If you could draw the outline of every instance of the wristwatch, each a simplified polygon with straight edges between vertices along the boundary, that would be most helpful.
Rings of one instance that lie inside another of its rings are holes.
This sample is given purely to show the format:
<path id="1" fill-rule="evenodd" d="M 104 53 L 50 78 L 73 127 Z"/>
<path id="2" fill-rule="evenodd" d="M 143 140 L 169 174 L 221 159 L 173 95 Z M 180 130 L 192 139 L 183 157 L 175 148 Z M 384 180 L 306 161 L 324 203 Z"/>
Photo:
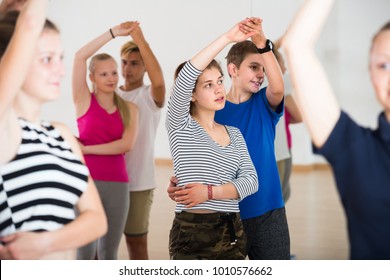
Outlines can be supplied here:
<path id="1" fill-rule="evenodd" d="M 273 47 L 274 47 L 272 41 L 268 39 L 266 40 L 266 44 L 264 48 L 257 48 L 258 52 L 261 54 L 271 51 L 272 51 Z"/>

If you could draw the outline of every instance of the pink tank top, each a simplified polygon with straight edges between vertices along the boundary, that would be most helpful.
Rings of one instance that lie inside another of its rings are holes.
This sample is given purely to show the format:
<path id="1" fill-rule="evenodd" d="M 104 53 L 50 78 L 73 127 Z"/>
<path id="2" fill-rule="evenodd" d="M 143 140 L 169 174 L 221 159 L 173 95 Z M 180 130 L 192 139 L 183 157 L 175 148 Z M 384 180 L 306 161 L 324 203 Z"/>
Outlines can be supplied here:
<path id="1" fill-rule="evenodd" d="M 122 136 L 124 129 L 121 117 L 118 110 L 110 114 L 99 105 L 93 92 L 91 95 L 91 103 L 87 112 L 82 116 L 77 119 L 80 140 L 83 145 L 92 145 L 108 143 L 120 139 Z M 98 180 L 116 182 L 128 182 L 129 180 L 126 167 L 124 154 L 119 154 L 115 155 L 84 155 L 87 165 L 94 180 Z"/>

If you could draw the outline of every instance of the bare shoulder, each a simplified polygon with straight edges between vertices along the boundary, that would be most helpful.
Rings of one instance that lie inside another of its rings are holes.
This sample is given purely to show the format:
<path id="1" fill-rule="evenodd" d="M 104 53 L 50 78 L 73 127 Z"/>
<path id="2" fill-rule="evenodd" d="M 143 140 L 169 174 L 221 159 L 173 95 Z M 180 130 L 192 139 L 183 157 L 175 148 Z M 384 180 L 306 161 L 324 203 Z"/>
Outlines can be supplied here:
<path id="1" fill-rule="evenodd" d="M 63 137 L 68 137 L 66 136 L 72 135 L 71 131 L 68 126 L 62 123 L 58 122 L 51 122 L 51 123 L 56 129 L 60 131 L 60 132 Z"/>
<path id="2" fill-rule="evenodd" d="M 78 143 L 76 136 L 72 134 L 72 133 L 69 127 L 66 125 L 62 123 L 58 122 L 51 122 L 51 123 L 60 133 L 63 138 L 70 146 L 73 152 L 80 156 L 82 159 L 82 154 L 79 146 Z"/>

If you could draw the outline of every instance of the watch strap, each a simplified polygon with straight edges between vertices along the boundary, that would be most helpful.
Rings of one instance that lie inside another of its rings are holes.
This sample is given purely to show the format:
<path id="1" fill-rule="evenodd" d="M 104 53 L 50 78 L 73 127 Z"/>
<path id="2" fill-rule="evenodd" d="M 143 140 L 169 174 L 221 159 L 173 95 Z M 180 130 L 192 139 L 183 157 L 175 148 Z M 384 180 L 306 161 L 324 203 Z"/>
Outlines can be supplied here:
<path id="1" fill-rule="evenodd" d="M 258 52 L 261 54 L 271 51 L 272 51 L 273 47 L 273 44 L 271 40 L 267 39 L 266 42 L 266 44 L 264 48 L 257 48 Z"/>

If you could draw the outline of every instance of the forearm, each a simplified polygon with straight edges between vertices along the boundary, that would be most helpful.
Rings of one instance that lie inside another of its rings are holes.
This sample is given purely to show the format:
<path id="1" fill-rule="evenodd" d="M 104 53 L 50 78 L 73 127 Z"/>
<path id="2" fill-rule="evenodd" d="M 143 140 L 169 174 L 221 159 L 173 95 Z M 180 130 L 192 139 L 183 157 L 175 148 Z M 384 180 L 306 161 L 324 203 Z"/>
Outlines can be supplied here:
<path id="1" fill-rule="evenodd" d="M 79 215 L 76 220 L 75 220 L 56 231 L 51 232 L 47 232 L 48 245 L 47 249 L 48 253 L 62 251 L 70 249 L 74 249 L 80 247 L 89 243 L 103 235 L 106 231 L 107 228 L 104 213 L 100 213 L 95 211 L 89 210 Z"/>
<path id="2" fill-rule="evenodd" d="M 282 100 L 284 96 L 284 85 L 283 76 L 278 62 L 273 53 L 271 51 L 266 53 L 262 54 L 264 61 L 265 72 L 267 77 L 268 82 L 267 91 L 267 97 L 268 101 L 272 108 L 276 109 Z"/>
<path id="3" fill-rule="evenodd" d="M 294 19 L 286 35 L 284 45 L 287 59 L 292 79 L 294 90 L 294 96 L 301 111 L 303 119 L 307 126 L 314 143 L 318 148 L 323 145 L 333 129 L 340 115 L 340 108 L 324 70 L 320 62 L 315 53 L 314 45 L 323 25 L 332 6 L 333 0 L 326 1 L 306 1 L 304 5 Z"/>
<path id="4" fill-rule="evenodd" d="M 287 95 L 285 98 L 285 110 L 288 111 L 290 117 L 289 122 L 290 123 L 298 123 L 302 122 L 302 118 L 300 110 L 296 103 L 291 95 Z"/>
<path id="5" fill-rule="evenodd" d="M 150 47 L 148 43 L 145 41 L 140 44 L 138 44 L 140 51 L 142 57 L 145 65 L 146 71 L 150 80 L 151 84 L 153 99 L 158 106 L 161 107 L 164 105 L 165 99 L 165 83 L 162 69 L 158 61 Z"/>
<path id="6" fill-rule="evenodd" d="M 284 87 L 283 76 L 278 62 L 275 56 L 272 51 L 268 51 L 261 54 L 263 59 L 264 67 L 266 76 L 268 81 L 267 92 L 267 99 L 270 105 L 273 109 L 277 108 L 282 100 L 284 95 Z M 253 23 L 257 22 L 259 30 L 252 38 L 253 43 L 255 44 L 258 49 L 262 49 L 266 47 L 267 39 L 262 28 L 262 23 L 257 19 L 253 19 Z"/>
<path id="7" fill-rule="evenodd" d="M 238 199 L 239 197 L 236 187 L 231 183 L 229 181 L 229 183 L 217 186 L 212 186 L 212 199 L 220 200 L 223 199 Z"/>
<path id="8" fill-rule="evenodd" d="M 85 45 L 80 49 L 76 52 L 75 58 L 76 60 L 80 60 L 86 62 L 88 58 L 89 58 L 108 42 L 113 39 L 108 29 L 107 31 L 102 34 L 91 41 Z"/>
<path id="9" fill-rule="evenodd" d="M 83 146 L 83 154 L 105 155 L 116 155 L 125 153 L 131 150 L 131 145 L 127 141 L 123 139 L 118 140 L 103 144 L 93 145 Z"/>
<path id="10" fill-rule="evenodd" d="M 228 45 L 228 44 L 233 42 L 234 41 L 230 40 L 226 34 L 223 34 L 210 44 L 199 52 L 193 57 L 191 58 L 191 62 L 193 66 L 200 70 L 204 70 L 219 52 Z"/>
<path id="11" fill-rule="evenodd" d="M 183 67 L 175 81 L 174 88 L 169 100 L 166 121 L 166 128 L 172 131 L 179 128 L 189 117 L 190 103 L 190 98 L 192 94 L 193 89 L 195 86 L 195 82 L 201 73 L 201 71 L 193 66 L 189 61 Z"/>
<path id="12" fill-rule="evenodd" d="M 165 85 L 164 81 L 163 74 L 161 67 L 157 59 L 149 45 L 148 42 L 144 41 L 142 42 L 137 44 L 139 48 L 143 61 L 145 65 L 146 71 L 151 82 L 153 85 L 158 86 Z"/>
<path id="13" fill-rule="evenodd" d="M 87 71 L 87 60 L 112 38 L 111 34 L 107 31 L 85 45 L 75 53 L 73 64 L 72 79 L 72 90 L 73 100 L 75 104 L 77 116 L 79 116 L 84 113 L 90 102 L 90 94 L 87 83 L 86 79 Z"/>

